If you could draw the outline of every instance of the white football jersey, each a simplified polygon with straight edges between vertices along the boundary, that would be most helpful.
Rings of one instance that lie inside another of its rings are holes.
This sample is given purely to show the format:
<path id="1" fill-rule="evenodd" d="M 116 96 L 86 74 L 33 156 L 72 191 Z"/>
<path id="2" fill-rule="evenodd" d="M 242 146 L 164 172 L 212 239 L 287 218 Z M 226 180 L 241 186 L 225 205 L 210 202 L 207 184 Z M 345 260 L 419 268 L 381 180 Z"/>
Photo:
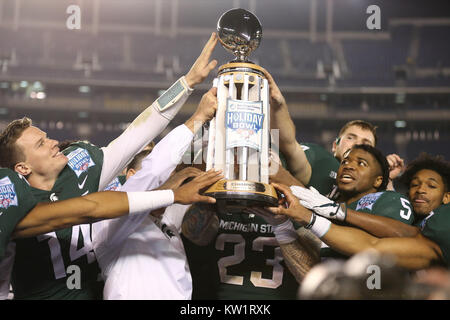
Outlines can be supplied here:
<path id="1" fill-rule="evenodd" d="M 94 223 L 92 233 L 94 250 L 105 280 L 104 299 L 190 299 L 192 291 L 192 281 L 183 245 L 179 234 L 180 224 L 188 206 L 180 205 L 172 205 L 167 208 L 161 220 L 151 217 L 148 212 Z M 129 178 L 119 191 L 144 191 L 156 188 L 169 178 L 170 173 L 174 170 L 192 141 L 193 134 L 186 126 L 182 125 L 176 128 L 157 144 L 153 150 L 142 162 L 142 168 L 133 176 Z"/>

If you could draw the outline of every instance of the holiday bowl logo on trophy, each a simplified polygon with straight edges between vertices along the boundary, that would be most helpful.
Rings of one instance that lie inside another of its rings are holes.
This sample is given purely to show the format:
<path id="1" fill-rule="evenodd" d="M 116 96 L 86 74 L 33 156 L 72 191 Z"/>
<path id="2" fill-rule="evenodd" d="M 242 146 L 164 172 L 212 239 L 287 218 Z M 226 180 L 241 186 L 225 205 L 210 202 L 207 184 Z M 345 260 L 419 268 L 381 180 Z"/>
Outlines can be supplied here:
<path id="1" fill-rule="evenodd" d="M 224 172 L 225 179 L 219 181 L 208 189 L 205 194 L 216 198 L 218 210 L 239 211 L 244 207 L 255 206 L 276 206 L 279 201 L 275 190 L 269 183 L 269 145 L 270 141 L 269 130 L 270 111 L 268 82 L 261 67 L 248 60 L 248 56 L 259 46 L 262 38 L 262 29 L 258 18 L 250 12 L 243 9 L 232 9 L 223 14 L 218 21 L 217 29 L 220 42 L 224 48 L 234 54 L 236 58 L 232 61 L 219 67 L 218 76 L 214 81 L 217 88 L 218 107 L 215 118 L 210 121 L 209 128 L 207 163 L 207 171 L 211 168 L 220 169 Z"/>

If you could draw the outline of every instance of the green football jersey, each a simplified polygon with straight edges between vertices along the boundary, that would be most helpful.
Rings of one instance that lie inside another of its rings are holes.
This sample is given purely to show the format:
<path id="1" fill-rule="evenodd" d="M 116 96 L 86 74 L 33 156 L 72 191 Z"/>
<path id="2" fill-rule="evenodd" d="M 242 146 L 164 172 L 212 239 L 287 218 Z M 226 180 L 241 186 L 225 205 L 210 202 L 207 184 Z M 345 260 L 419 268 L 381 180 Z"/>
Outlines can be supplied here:
<path id="1" fill-rule="evenodd" d="M 383 192 L 372 193 L 364 196 L 358 200 L 348 205 L 348 208 L 361 212 L 364 212 L 397 220 L 407 224 L 412 225 L 414 221 L 414 213 L 408 199 L 400 193 L 393 191 L 381 191 Z"/>
<path id="2" fill-rule="evenodd" d="M 302 143 L 301 146 L 305 153 L 309 163 L 310 163 L 312 170 L 311 178 L 307 187 L 311 186 L 318 190 L 321 194 L 326 195 L 330 194 L 335 184 L 337 173 L 339 166 L 339 162 L 331 153 L 327 151 L 322 147 L 316 144 L 310 143 Z"/>
<path id="3" fill-rule="evenodd" d="M 412 225 L 414 221 L 414 214 L 409 200 L 401 194 L 393 191 L 381 191 L 383 192 L 372 193 L 364 196 L 358 200 L 348 205 L 348 208 L 358 211 L 394 219 L 410 225 Z M 347 257 L 336 252 L 328 247 L 322 248 L 320 253 L 322 258 L 347 258 Z"/>
<path id="4" fill-rule="evenodd" d="M 101 298 L 102 283 L 96 281 L 99 271 L 91 241 L 91 224 L 82 224 L 31 238 L 16 240 L 16 256 L 11 280 L 16 299 L 90 299 Z M 63 152 L 69 159 L 68 163 L 58 177 L 51 191 L 47 191 L 31 188 L 35 198 L 40 202 L 46 202 L 63 200 L 84 195 L 98 191 L 99 182 L 103 161 L 103 153 L 101 149 L 88 143 L 78 142 L 68 147 Z"/>
<path id="5" fill-rule="evenodd" d="M 422 228 L 422 234 L 426 237 L 438 244 L 443 254 L 445 262 L 449 268 L 450 266 L 450 202 L 449 204 L 443 205 L 432 211 L 428 217 L 424 221 Z"/>
<path id="6" fill-rule="evenodd" d="M 280 247 L 272 231 L 272 226 L 257 216 L 253 218 L 246 214 L 218 214 L 220 223 L 218 234 L 209 246 L 196 246 L 187 239 L 183 238 L 193 280 L 193 299 L 223 299 L 227 300 L 252 299 L 258 300 L 269 299 L 296 299 L 298 284 L 295 278 L 290 272 L 284 262 Z"/>
<path id="7" fill-rule="evenodd" d="M 37 202 L 32 194 L 28 183 L 16 173 L 12 170 L 0 168 L 0 261 L 4 257 L 7 244 L 10 240 L 10 237 L 16 226 L 23 217 L 26 216 L 29 211 L 33 209 Z"/>

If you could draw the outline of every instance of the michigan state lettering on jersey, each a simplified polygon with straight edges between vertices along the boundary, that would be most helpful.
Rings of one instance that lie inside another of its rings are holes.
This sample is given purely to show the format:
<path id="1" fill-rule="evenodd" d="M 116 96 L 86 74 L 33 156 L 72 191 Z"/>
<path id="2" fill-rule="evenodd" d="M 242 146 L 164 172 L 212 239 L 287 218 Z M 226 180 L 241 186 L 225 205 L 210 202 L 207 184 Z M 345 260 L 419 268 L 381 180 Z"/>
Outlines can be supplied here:
<path id="1" fill-rule="evenodd" d="M 246 214 L 218 214 L 220 223 L 218 235 L 212 243 L 204 247 L 196 246 L 184 237 L 185 247 L 193 280 L 193 299 L 296 299 L 298 284 L 286 266 L 277 241 L 272 231 L 272 226 L 259 217 L 251 217 Z"/>
<path id="2" fill-rule="evenodd" d="M 426 237 L 438 244 L 443 254 L 447 267 L 449 267 L 450 265 L 450 204 L 440 205 L 437 209 L 434 209 L 426 219 L 422 230 L 422 234 Z"/>
<path id="3" fill-rule="evenodd" d="M 100 269 L 97 264 L 91 242 L 91 224 L 74 226 L 28 239 L 17 239 L 16 244 L 16 255 L 12 278 L 12 283 L 16 299 L 90 299 L 101 298 L 102 285 L 96 281 Z M 62 152 L 68 157 L 69 161 L 58 177 L 51 191 L 46 191 L 30 187 L 34 196 L 39 202 L 63 200 L 88 194 L 97 191 L 103 162 L 103 153 L 101 149 L 88 143 L 82 142 L 76 142 Z"/>
<path id="4" fill-rule="evenodd" d="M 413 224 L 414 218 L 414 214 L 410 203 L 408 199 L 399 193 L 392 191 L 385 191 L 381 192 L 373 193 L 364 196 L 358 200 L 348 205 L 348 208 L 358 211 L 394 219 L 410 225 Z M 321 258 L 347 258 L 347 257 L 329 248 L 328 246 L 324 245 L 320 252 Z"/>
<path id="5" fill-rule="evenodd" d="M 10 237 L 16 226 L 23 217 L 35 206 L 37 202 L 32 194 L 28 184 L 24 179 L 12 170 L 0 168 L 0 261 L 4 257 L 7 244 L 10 240 Z"/>
<path id="6" fill-rule="evenodd" d="M 327 195 L 331 193 L 335 184 L 336 177 L 339 166 L 339 162 L 331 153 L 327 151 L 322 147 L 316 144 L 310 143 L 302 143 L 301 146 L 305 153 L 312 170 L 311 177 L 307 187 L 312 186 L 316 189 L 322 194 Z"/>

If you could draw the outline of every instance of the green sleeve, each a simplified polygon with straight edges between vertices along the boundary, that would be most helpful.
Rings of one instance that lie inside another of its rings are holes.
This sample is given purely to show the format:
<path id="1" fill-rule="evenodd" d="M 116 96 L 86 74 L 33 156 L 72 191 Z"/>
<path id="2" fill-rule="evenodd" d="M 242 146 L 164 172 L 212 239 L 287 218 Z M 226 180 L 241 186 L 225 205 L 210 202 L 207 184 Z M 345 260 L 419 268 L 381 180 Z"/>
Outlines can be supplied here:
<path id="1" fill-rule="evenodd" d="M 438 244 L 441 249 L 446 263 L 449 268 L 450 266 L 450 208 L 450 204 L 445 204 L 447 205 L 442 205 L 433 211 L 431 216 L 427 219 L 424 227 L 421 233 L 426 237 Z"/>
<path id="2" fill-rule="evenodd" d="M 10 240 L 10 237 L 16 226 L 20 221 L 29 211 L 33 209 L 37 202 L 34 198 L 27 183 L 11 170 L 5 169 L 0 169 L 0 260 L 3 258 L 7 245 Z"/>
<path id="3" fill-rule="evenodd" d="M 312 186 L 316 189 L 322 194 L 326 195 L 331 192 L 335 183 L 337 171 L 339 167 L 339 163 L 337 159 L 330 153 L 320 146 L 315 144 L 306 143 L 301 145 L 311 166 L 312 172 L 310 180 L 307 187 Z"/>
<path id="4" fill-rule="evenodd" d="M 397 220 L 407 224 L 412 225 L 414 220 L 414 214 L 409 200 L 401 194 L 393 191 L 386 191 L 384 192 L 380 192 L 367 195 L 363 197 L 358 201 L 356 209 L 358 211 L 367 212 L 372 214 Z"/>

